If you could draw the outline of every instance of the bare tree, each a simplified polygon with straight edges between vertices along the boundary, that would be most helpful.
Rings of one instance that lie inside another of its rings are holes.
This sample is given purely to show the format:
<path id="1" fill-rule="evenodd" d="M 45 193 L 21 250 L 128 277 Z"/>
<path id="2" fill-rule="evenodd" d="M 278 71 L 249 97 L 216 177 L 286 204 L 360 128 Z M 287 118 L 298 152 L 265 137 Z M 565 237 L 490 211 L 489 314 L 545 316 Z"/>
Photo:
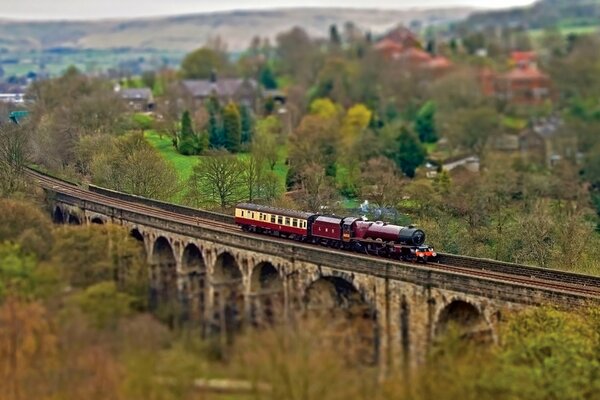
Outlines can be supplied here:
<path id="1" fill-rule="evenodd" d="M 199 162 L 194 168 L 189 181 L 189 189 L 186 197 L 188 202 L 195 206 L 217 206 L 223 209 L 230 207 L 245 197 L 242 189 L 244 185 L 244 169 L 242 163 L 233 155 L 224 150 L 210 151 L 206 157 L 202 157 Z"/>
<path id="2" fill-rule="evenodd" d="M 29 156 L 29 133 L 27 129 L 13 124 L 1 124 L 0 128 L 0 192 L 5 195 L 13 193 L 19 189 L 23 182 L 23 170 L 27 163 Z"/>
<path id="3" fill-rule="evenodd" d="M 404 185 L 401 175 L 394 162 L 385 157 L 378 157 L 368 161 L 364 167 L 361 176 L 361 182 L 364 184 L 361 190 L 362 195 L 376 205 L 383 208 L 396 206 L 400 199 L 401 192 Z"/>

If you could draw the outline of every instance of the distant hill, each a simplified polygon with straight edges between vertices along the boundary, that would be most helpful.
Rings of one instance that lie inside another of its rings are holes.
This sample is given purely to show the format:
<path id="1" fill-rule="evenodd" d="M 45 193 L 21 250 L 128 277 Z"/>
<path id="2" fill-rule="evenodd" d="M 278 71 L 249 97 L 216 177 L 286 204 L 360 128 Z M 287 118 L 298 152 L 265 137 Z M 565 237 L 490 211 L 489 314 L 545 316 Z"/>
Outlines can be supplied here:
<path id="1" fill-rule="evenodd" d="M 541 0 L 528 7 L 516 8 L 505 10 L 485 12 L 477 12 L 468 17 L 464 24 L 468 27 L 478 29 L 489 27 L 508 26 L 520 26 L 532 29 L 540 29 L 555 26 L 592 26 L 600 24 L 600 0 Z"/>
<path id="2" fill-rule="evenodd" d="M 310 34 L 316 37 L 327 35 L 330 24 L 337 24 L 341 28 L 345 22 L 351 21 L 360 28 L 378 34 L 400 23 L 409 24 L 413 21 L 419 21 L 425 26 L 462 20 L 474 11 L 470 8 L 427 9 L 419 10 L 376 10 L 321 8 L 283 9 L 263 11 L 240 11 L 187 15 L 157 18 L 92 21 L 60 21 L 44 22 L 0 20 L 0 50 L 39 50 L 52 48 L 99 49 L 122 48 L 147 49 L 164 49 L 188 51 L 203 45 L 209 37 L 220 36 L 228 45 L 231 51 L 245 49 L 254 35 L 274 39 L 278 33 L 288 30 L 295 26 L 303 27 Z"/>

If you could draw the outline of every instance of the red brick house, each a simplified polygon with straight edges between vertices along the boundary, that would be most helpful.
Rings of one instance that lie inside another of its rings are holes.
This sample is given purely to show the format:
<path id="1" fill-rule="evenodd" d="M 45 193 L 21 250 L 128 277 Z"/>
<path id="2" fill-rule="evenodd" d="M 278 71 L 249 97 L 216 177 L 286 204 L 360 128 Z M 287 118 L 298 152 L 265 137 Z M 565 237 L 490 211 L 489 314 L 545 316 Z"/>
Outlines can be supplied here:
<path id="1" fill-rule="evenodd" d="M 391 31 L 380 40 L 374 47 L 378 52 L 388 59 L 400 62 L 406 67 L 429 71 L 435 76 L 439 76 L 452 67 L 452 63 L 446 57 L 440 56 L 433 56 L 427 52 L 422 50 L 421 45 L 418 39 L 409 29 L 403 27 L 399 27 Z"/>
<path id="2" fill-rule="evenodd" d="M 482 69 L 479 74 L 479 80 L 481 87 L 482 93 L 487 96 L 494 96 L 509 103 L 519 105 L 537 105 L 542 104 L 546 101 L 551 99 L 552 89 L 552 83 L 550 77 L 538 69 L 536 62 L 537 57 L 534 52 L 526 51 L 528 52 L 513 52 L 509 61 L 512 67 L 508 72 L 502 73 L 497 73 L 488 68 Z"/>

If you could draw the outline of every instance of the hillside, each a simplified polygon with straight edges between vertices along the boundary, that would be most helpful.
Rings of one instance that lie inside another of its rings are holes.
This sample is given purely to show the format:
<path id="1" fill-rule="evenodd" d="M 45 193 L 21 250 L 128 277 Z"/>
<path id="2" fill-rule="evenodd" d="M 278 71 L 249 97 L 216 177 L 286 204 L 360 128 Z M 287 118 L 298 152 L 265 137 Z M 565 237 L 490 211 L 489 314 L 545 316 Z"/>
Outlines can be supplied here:
<path id="1" fill-rule="evenodd" d="M 0 20 L 0 50 L 40 50 L 57 47 L 106 49 L 113 48 L 162 49 L 188 51 L 201 46 L 210 37 L 221 36 L 227 43 L 230 51 L 245 49 L 253 36 L 267 37 L 273 40 L 277 34 L 296 26 L 301 26 L 314 36 L 325 36 L 331 23 L 341 26 L 349 20 L 364 30 L 369 30 L 376 34 L 384 31 L 400 23 L 409 24 L 413 21 L 420 21 L 424 26 L 461 20 L 468 16 L 473 10 L 468 8 L 410 10 L 369 10 L 324 8 L 314 9 L 305 9 L 285 9 L 262 11 L 240 11 L 200 14 L 157 18 L 92 21 L 64 21 L 42 22 Z"/>
<path id="2" fill-rule="evenodd" d="M 586 26 L 592 26 L 600 24 L 600 0 L 541 0 L 529 7 L 517 8 L 497 11 L 473 13 L 465 22 L 466 27 L 479 29 L 488 27 L 507 26 L 521 26 L 533 29 L 540 29 L 555 26 L 573 27 Z"/>

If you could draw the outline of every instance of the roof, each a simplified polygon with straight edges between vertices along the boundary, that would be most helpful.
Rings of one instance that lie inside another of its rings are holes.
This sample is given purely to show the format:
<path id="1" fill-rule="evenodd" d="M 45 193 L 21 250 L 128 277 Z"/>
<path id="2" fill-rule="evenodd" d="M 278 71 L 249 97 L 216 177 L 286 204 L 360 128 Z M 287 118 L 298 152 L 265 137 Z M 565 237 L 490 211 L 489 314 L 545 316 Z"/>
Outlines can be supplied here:
<path id="1" fill-rule="evenodd" d="M 331 216 L 320 216 L 314 221 L 317 222 L 322 222 L 332 224 L 340 225 L 342 222 L 343 221 L 342 218 Z"/>
<path id="2" fill-rule="evenodd" d="M 431 68 L 432 69 L 444 69 L 452 67 L 452 63 L 448 58 L 441 56 L 436 56 L 431 59 L 431 60 L 427 62 L 427 67 Z"/>
<path id="3" fill-rule="evenodd" d="M 528 63 L 534 62 L 537 58 L 537 54 L 533 51 L 513 51 L 511 54 L 511 61 L 517 64 Z"/>
<path id="4" fill-rule="evenodd" d="M 185 89 L 194 97 L 208 97 L 214 93 L 218 96 L 226 97 L 235 95 L 238 91 L 245 83 L 249 84 L 252 88 L 256 89 L 258 85 L 254 79 L 228 78 L 219 79 L 214 82 L 210 80 L 184 80 L 182 83 Z"/>
<path id="5" fill-rule="evenodd" d="M 400 59 L 409 60 L 407 61 L 420 63 L 429 62 L 433 59 L 430 54 L 422 50 L 412 47 L 404 50 L 400 55 Z"/>
<path id="6" fill-rule="evenodd" d="M 403 26 L 399 26 L 389 32 L 383 37 L 404 46 L 411 46 L 415 45 L 419 43 L 419 41 L 415 34 L 409 29 Z"/>
<path id="7" fill-rule="evenodd" d="M 384 38 L 375 45 L 374 48 L 381 51 L 398 52 L 402 51 L 403 47 L 402 45 L 390 39 L 386 38 Z"/>
<path id="8" fill-rule="evenodd" d="M 301 211 L 285 209 L 275 207 L 260 205 L 249 203 L 240 203 L 235 207 L 241 209 L 259 212 L 278 215 L 295 218 L 307 219 L 316 214 Z"/>
<path id="9" fill-rule="evenodd" d="M 517 67 L 513 69 L 507 73 L 501 76 L 502 79 L 511 80 L 549 80 L 549 77 L 534 66 L 527 66 L 523 67 Z"/>
<path id="10" fill-rule="evenodd" d="M 123 89 L 119 92 L 122 98 L 128 100 L 149 100 L 153 98 L 151 89 L 147 88 L 130 88 L 128 89 Z"/>

